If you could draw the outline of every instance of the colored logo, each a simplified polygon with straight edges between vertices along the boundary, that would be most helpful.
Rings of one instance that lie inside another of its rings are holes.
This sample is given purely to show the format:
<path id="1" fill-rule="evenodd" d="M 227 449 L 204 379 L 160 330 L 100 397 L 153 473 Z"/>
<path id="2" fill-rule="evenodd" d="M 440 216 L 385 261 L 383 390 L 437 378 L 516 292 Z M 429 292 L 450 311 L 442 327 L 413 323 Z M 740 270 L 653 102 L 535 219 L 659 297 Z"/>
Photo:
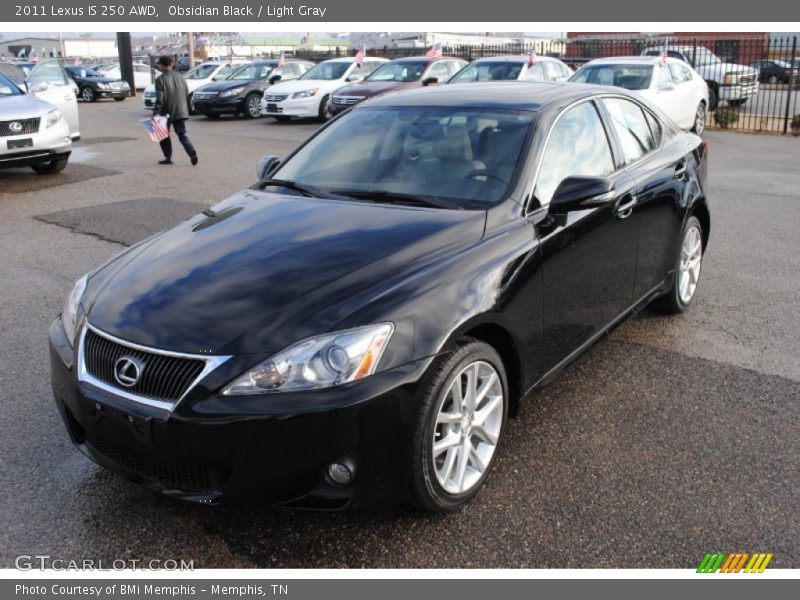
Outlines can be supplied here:
<path id="1" fill-rule="evenodd" d="M 773 557 L 773 553 L 739 553 L 729 554 L 716 552 L 714 553 L 706 553 L 697 569 L 696 573 L 737 573 L 741 572 L 748 573 L 763 573 Z"/>

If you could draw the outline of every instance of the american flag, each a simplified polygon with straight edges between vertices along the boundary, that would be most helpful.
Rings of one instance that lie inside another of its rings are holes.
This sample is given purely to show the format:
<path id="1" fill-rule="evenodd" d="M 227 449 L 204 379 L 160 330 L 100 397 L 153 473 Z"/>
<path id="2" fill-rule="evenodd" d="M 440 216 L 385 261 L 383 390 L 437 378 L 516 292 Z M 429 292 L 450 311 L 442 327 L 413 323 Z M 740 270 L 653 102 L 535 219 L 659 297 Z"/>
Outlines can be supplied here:
<path id="1" fill-rule="evenodd" d="M 668 54 L 668 47 L 666 43 L 666 41 L 663 49 L 660 55 L 659 65 L 662 67 L 666 66 L 667 62 Z"/>
<path id="2" fill-rule="evenodd" d="M 145 129 L 151 141 L 158 142 L 170 136 L 166 124 L 167 118 L 163 116 L 155 116 L 151 118 L 143 119 L 140 121 Z"/>
<path id="3" fill-rule="evenodd" d="M 81 63 L 79 58 L 77 57 L 75 57 L 73 63 L 75 65 L 80 65 Z"/>
<path id="4" fill-rule="evenodd" d="M 279 57 L 276 66 L 276 68 L 280 68 L 284 66 L 286 64 L 286 60 L 283 52 Z"/>
<path id="5" fill-rule="evenodd" d="M 426 53 L 426 58 L 438 58 L 442 57 L 442 44 L 441 42 L 433 44 L 430 49 Z"/>
<path id="6" fill-rule="evenodd" d="M 234 55 L 231 51 L 229 63 L 230 67 L 233 67 L 234 65 Z"/>
<path id="7" fill-rule="evenodd" d="M 363 47 L 359 49 L 358 50 L 355 55 L 355 61 L 358 67 L 360 67 L 363 65 L 366 54 L 365 46 L 361 46 Z"/>
<path id="8" fill-rule="evenodd" d="M 528 54 L 528 57 L 527 64 L 529 67 L 535 64 L 537 60 L 537 56 L 534 48 L 531 48 L 531 49 Z"/>

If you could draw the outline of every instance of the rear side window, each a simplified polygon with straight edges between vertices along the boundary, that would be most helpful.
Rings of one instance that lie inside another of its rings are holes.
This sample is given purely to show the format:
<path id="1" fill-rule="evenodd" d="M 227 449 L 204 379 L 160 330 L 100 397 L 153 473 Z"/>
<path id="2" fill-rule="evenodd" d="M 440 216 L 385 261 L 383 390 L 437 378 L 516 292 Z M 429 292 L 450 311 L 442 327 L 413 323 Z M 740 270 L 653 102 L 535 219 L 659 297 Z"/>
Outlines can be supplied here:
<path id="1" fill-rule="evenodd" d="M 655 139 L 643 111 L 636 103 L 620 98 L 603 98 L 603 103 L 609 114 L 613 128 L 620 143 L 624 161 L 626 165 L 631 163 L 653 150 L 656 146 Z"/>
<path id="2" fill-rule="evenodd" d="M 614 165 L 608 138 L 596 108 L 591 102 L 584 102 L 565 112 L 552 129 L 540 166 L 534 194 L 541 206 L 548 206 L 555 190 L 564 179 L 571 176 L 604 176 L 614 172 Z"/>
<path id="3" fill-rule="evenodd" d="M 658 147 L 660 145 L 662 136 L 662 128 L 660 122 L 649 112 L 645 109 L 644 113 L 652 134 L 654 142 L 655 147 Z"/>

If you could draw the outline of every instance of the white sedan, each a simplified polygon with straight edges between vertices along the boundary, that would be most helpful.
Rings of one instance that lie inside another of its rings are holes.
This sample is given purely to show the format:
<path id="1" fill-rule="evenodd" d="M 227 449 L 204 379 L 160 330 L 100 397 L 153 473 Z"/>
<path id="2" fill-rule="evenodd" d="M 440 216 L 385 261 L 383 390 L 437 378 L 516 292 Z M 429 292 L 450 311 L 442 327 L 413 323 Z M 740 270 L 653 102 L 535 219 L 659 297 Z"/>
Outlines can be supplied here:
<path id="1" fill-rule="evenodd" d="M 142 63 L 133 63 L 132 67 L 133 71 L 135 87 L 137 90 L 144 89 L 151 84 L 153 80 L 159 73 L 153 70 L 152 75 L 150 66 Z M 119 64 L 116 64 L 95 69 L 105 77 L 116 79 L 122 78 Z"/>
<path id="2" fill-rule="evenodd" d="M 344 84 L 363 80 L 377 68 L 390 61 L 384 58 L 366 57 L 362 65 L 357 65 L 354 57 L 345 57 L 323 61 L 296 79 L 275 84 L 262 97 L 262 115 L 271 116 L 279 120 L 285 120 L 295 117 L 326 119 L 331 115 L 325 110 L 330 94 Z"/>
<path id="3" fill-rule="evenodd" d="M 664 62 L 658 57 L 618 57 L 592 60 L 580 69 L 568 80 L 572 82 L 617 86 L 633 91 L 658 108 L 684 130 L 690 130 L 699 135 L 704 131 L 706 111 L 709 105 L 708 86 L 701 76 L 689 65 L 677 59 L 667 58 Z"/>

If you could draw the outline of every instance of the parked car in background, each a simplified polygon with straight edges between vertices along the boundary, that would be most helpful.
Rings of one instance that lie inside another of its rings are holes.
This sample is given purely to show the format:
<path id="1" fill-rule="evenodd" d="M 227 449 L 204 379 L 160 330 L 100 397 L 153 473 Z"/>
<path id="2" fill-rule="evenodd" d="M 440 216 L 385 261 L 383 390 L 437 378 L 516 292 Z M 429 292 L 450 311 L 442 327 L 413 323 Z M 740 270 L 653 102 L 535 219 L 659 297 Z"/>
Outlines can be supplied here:
<path id="1" fill-rule="evenodd" d="M 380 66 L 389 62 L 386 58 L 366 57 L 360 67 L 352 56 L 327 60 L 318 64 L 294 81 L 278 83 L 265 94 L 262 104 L 262 114 L 281 120 L 288 120 L 294 117 L 326 119 L 331 116 L 326 109 L 331 93 L 345 84 L 362 81 Z"/>
<path id="2" fill-rule="evenodd" d="M 534 63 L 530 64 L 527 55 L 512 55 L 481 58 L 470 63 L 452 77 L 447 83 L 462 83 L 492 81 L 566 81 L 574 72 L 568 66 L 558 59 L 546 56 L 539 56 Z"/>
<path id="3" fill-rule="evenodd" d="M 751 97 L 758 93 L 758 74 L 755 68 L 736 64 L 724 62 L 704 46 L 676 45 L 669 44 L 667 49 L 668 57 L 678 59 L 692 66 L 706 82 L 709 88 L 709 109 L 714 111 L 719 101 L 725 101 L 732 106 L 741 106 Z M 642 51 L 643 56 L 659 57 L 665 48 L 653 46 Z"/>
<path id="4" fill-rule="evenodd" d="M 775 59 L 777 60 L 761 60 L 750 63 L 750 66 L 758 71 L 758 78 L 759 82 L 772 84 L 781 83 L 788 83 L 793 77 L 796 81 L 798 77 L 798 69 L 797 65 L 793 66 L 788 60 Z"/>
<path id="5" fill-rule="evenodd" d="M 203 114 L 210 118 L 217 118 L 223 114 L 240 114 L 251 119 L 260 117 L 262 112 L 262 95 L 274 82 L 285 79 L 293 79 L 310 70 L 315 64 L 309 61 L 290 59 L 286 60 L 283 66 L 277 67 L 278 59 L 254 61 L 242 66 L 230 73 L 225 79 L 198 87 L 193 95 L 193 108 L 195 112 Z"/>
<path id="6" fill-rule="evenodd" d="M 223 80 L 235 70 L 251 61 L 237 59 L 233 61 L 209 61 L 198 65 L 186 73 L 184 75 L 189 91 L 188 101 L 191 111 L 194 112 L 193 107 L 193 94 L 195 90 L 204 85 L 217 81 Z M 155 103 L 155 85 L 151 84 L 144 89 L 143 97 L 143 101 L 145 109 L 152 109 Z"/>
<path id="7" fill-rule="evenodd" d="M 613 57 L 593 60 L 582 67 L 569 79 L 570 82 L 595 84 L 621 87 L 634 92 L 658 108 L 684 130 L 690 130 L 699 135 L 704 131 L 706 114 L 708 107 L 708 87 L 702 77 L 687 64 L 677 59 L 667 58 L 662 65 L 661 58 L 649 57 Z"/>
<path id="8" fill-rule="evenodd" d="M 25 92 L 13 81 L 0 73 L 0 168 L 30 167 L 36 172 L 42 174 L 55 174 L 66 167 L 71 151 L 72 141 L 69 125 L 59 109 L 47 102 Z"/>
<path id="9" fill-rule="evenodd" d="M 140 63 L 133 63 L 132 67 L 133 71 L 135 87 L 136 90 L 144 89 L 153 83 L 154 79 L 159 73 L 146 64 Z M 121 70 L 119 64 L 115 64 L 96 71 L 104 76 L 113 79 L 122 79 Z"/>
<path id="10" fill-rule="evenodd" d="M 79 114 L 77 100 L 73 90 L 73 83 L 65 69 L 58 60 L 45 60 L 32 67 L 26 77 L 26 87 L 28 93 L 55 106 L 67 122 L 71 139 L 75 141 L 80 140 Z"/>
<path id="11" fill-rule="evenodd" d="M 348 84 L 333 91 L 327 105 L 327 111 L 333 116 L 366 99 L 386 93 L 445 82 L 454 74 L 467 65 L 467 61 L 458 58 L 448 57 L 430 58 L 421 56 L 396 59 L 380 66 L 361 82 Z"/>
<path id="12" fill-rule="evenodd" d="M 0 75 L 3 75 L 14 83 L 24 91 L 27 91 L 27 86 L 26 81 L 27 73 L 14 62 L 10 62 L 0 61 Z"/>
<path id="13" fill-rule="evenodd" d="M 322 127 L 283 161 L 273 155 L 259 161 L 258 182 L 173 228 L 158 233 L 79 279 L 49 329 L 53 403 L 74 445 L 97 463 L 168 495 L 202 504 L 268 504 L 334 510 L 405 501 L 429 511 L 456 511 L 474 498 L 487 480 L 503 444 L 521 438 L 520 424 L 509 441 L 507 422 L 531 396 L 622 321 L 647 305 L 669 314 L 692 309 L 711 223 L 707 199 L 705 141 L 680 129 L 624 89 L 574 84 L 503 82 L 417 89 L 373 98 Z"/>
<path id="14" fill-rule="evenodd" d="M 99 99 L 112 98 L 117 101 L 124 101 L 130 94 L 130 87 L 128 83 L 121 79 L 117 79 L 104 76 L 89 67 L 72 65 L 65 67 L 66 71 L 79 87 L 79 96 L 86 102 L 93 102 Z"/>

